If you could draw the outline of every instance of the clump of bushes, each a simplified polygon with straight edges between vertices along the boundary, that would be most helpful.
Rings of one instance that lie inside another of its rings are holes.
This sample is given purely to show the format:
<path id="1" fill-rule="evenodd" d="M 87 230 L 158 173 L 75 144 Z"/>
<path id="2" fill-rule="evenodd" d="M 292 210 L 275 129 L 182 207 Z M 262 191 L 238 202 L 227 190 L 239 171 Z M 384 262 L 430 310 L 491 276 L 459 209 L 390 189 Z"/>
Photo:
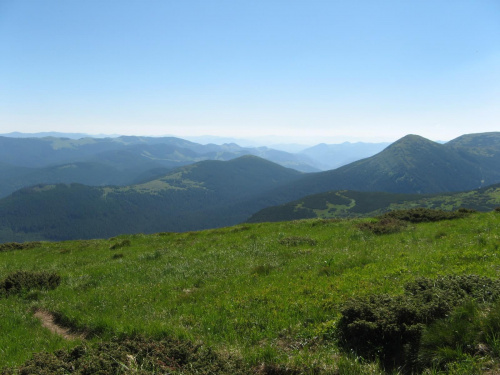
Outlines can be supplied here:
<path id="1" fill-rule="evenodd" d="M 93 343 L 84 343 L 70 350 L 60 350 L 53 353 L 36 353 L 33 358 L 18 368 L 6 370 L 2 373 L 7 375 L 20 374 L 26 375 L 35 374 L 42 375 L 72 373 L 83 375 L 100 374 L 187 374 L 249 374 L 240 361 L 230 357 L 222 357 L 209 348 L 199 344 L 194 344 L 189 341 L 184 341 L 169 339 L 155 340 L 137 336 L 116 338 L 107 342 Z"/>
<path id="2" fill-rule="evenodd" d="M 42 272 L 18 271 L 8 275 L 7 277 L 0 282 L 0 295 L 9 296 L 7 295 L 19 294 L 34 289 L 38 290 L 49 289 L 47 290 L 54 289 L 60 284 L 61 278 L 57 273 L 51 272 Z"/>
<path id="3" fill-rule="evenodd" d="M 384 295 L 372 295 L 361 298 L 355 298 L 346 302 L 341 311 L 341 317 L 336 329 L 336 333 L 340 346 L 367 359 L 378 359 L 387 368 L 404 368 L 408 370 L 414 369 L 420 365 L 422 335 L 428 325 L 445 318 L 459 307 L 472 300 L 478 303 L 491 303 L 500 298 L 500 281 L 474 275 L 465 276 L 449 276 L 436 279 L 421 278 L 407 284 L 403 295 L 396 296 Z"/>
<path id="4" fill-rule="evenodd" d="M 396 219 L 392 218 L 383 218 L 373 222 L 364 222 L 359 224 L 358 228 L 364 231 L 368 231 L 378 235 L 394 233 L 398 232 L 402 229 L 407 226 L 407 223 L 401 220 Z"/>
<path id="5" fill-rule="evenodd" d="M 377 220 L 373 222 L 365 222 L 358 225 L 361 230 L 368 231 L 378 235 L 394 233 L 398 232 L 407 226 L 407 223 L 412 223 L 433 222 L 461 218 L 476 211 L 462 208 L 454 212 L 425 208 L 414 208 L 412 209 L 391 211 L 377 217 Z"/>
<path id="6" fill-rule="evenodd" d="M 384 219 L 388 218 L 414 223 L 428 222 L 432 222 L 462 218 L 471 213 L 476 211 L 462 208 L 456 211 L 446 211 L 438 209 L 420 208 L 412 208 L 414 209 L 401 210 L 397 210 L 391 211 L 379 216 L 379 219 Z"/>
<path id="7" fill-rule="evenodd" d="M 6 251 L 30 249 L 41 245 L 41 242 L 35 242 L 37 241 L 33 242 L 26 242 L 22 243 L 12 242 L 0 244 L 0 252 Z"/>
<path id="8" fill-rule="evenodd" d="M 279 240 L 278 242 L 282 245 L 289 246 L 287 247 L 294 246 L 304 245 L 315 246 L 317 243 L 317 241 L 308 237 L 292 236 L 288 237 L 286 237 Z"/>

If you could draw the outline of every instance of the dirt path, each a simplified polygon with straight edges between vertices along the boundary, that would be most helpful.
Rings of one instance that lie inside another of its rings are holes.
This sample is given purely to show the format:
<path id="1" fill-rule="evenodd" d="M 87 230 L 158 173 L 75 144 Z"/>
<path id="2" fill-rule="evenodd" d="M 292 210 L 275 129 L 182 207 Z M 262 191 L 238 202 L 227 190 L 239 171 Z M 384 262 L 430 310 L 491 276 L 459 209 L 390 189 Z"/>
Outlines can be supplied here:
<path id="1" fill-rule="evenodd" d="M 81 333 L 72 333 L 70 329 L 61 326 L 56 323 L 53 314 L 47 311 L 41 310 L 37 310 L 34 314 L 35 317 L 41 321 L 43 327 L 47 328 L 52 332 L 68 340 L 81 339 L 85 339 L 85 334 Z"/>

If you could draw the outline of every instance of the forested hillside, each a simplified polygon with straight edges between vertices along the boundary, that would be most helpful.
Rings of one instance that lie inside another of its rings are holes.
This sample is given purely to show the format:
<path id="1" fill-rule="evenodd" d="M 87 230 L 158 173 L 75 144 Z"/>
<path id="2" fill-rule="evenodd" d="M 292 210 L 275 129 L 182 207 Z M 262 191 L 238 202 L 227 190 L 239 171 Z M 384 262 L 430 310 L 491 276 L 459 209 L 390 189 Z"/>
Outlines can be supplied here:
<path id="1" fill-rule="evenodd" d="M 351 190 L 369 192 L 383 192 L 413 194 L 426 194 L 472 190 L 500 182 L 500 132 L 467 135 L 460 137 L 460 143 L 468 143 L 466 147 L 451 141 L 446 144 L 435 143 L 417 135 L 408 135 L 395 142 L 381 152 L 371 157 L 347 165 L 334 170 L 306 175 L 304 178 L 259 198 L 263 202 L 268 202 L 263 206 L 271 206 L 273 201 L 281 204 L 295 200 L 308 195 L 337 190 Z M 483 143 L 488 144 L 487 151 L 481 153 Z"/>
<path id="2" fill-rule="evenodd" d="M 264 147 L 256 148 L 246 148 L 233 144 L 217 145 L 213 144 L 203 145 L 173 137 L 142 137 L 123 136 L 115 138 L 88 138 L 74 139 L 53 137 L 35 138 L 20 138 L 0 137 L 0 171 L 2 175 L 0 182 L 0 197 L 4 197 L 18 189 L 38 184 L 80 183 L 92 186 L 119 185 L 128 185 L 162 176 L 172 169 L 206 160 L 229 160 L 245 155 L 255 155 L 275 162 L 281 165 L 306 172 L 318 171 L 311 159 L 304 155 L 293 154 Z"/>
<path id="3" fill-rule="evenodd" d="M 162 178 L 135 185 L 124 187 L 91 187 L 79 184 L 70 184 L 41 185 L 20 190 L 8 197 L 0 200 L 0 242 L 32 240 L 59 240 L 79 238 L 99 238 L 112 236 L 124 233 L 150 233 L 162 231 L 182 231 L 230 225 L 245 220 L 255 208 L 250 202 L 253 196 L 261 194 L 277 186 L 285 185 L 301 177 L 301 173 L 253 156 L 245 156 L 228 162 L 214 161 L 206 161 L 174 170 Z M 233 211 L 232 206 L 244 202 L 239 211 Z"/>
<path id="4" fill-rule="evenodd" d="M 463 208 L 487 212 L 500 206 L 500 183 L 492 186 L 465 192 L 434 194 L 403 194 L 380 192 L 364 192 L 344 190 L 321 193 L 304 197 L 298 200 L 281 205 L 264 208 L 250 217 L 246 222 L 264 222 L 283 221 L 312 218 L 340 218 L 371 217 L 376 216 L 388 211 L 420 207 L 444 210 L 448 211 Z"/>

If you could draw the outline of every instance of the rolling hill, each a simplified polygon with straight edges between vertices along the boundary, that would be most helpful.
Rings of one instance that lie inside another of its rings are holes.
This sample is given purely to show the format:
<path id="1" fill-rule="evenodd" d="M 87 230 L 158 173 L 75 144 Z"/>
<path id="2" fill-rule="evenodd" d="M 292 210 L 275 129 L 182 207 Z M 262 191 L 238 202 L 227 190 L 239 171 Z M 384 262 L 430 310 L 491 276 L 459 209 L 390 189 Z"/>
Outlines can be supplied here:
<path id="1" fill-rule="evenodd" d="M 51 137 L 37 138 L 20 138 L 0 137 L 0 169 L 2 176 L 0 183 L 0 197 L 4 197 L 18 189 L 42 183 L 81 183 L 93 186 L 116 185 L 129 185 L 148 178 L 155 178 L 165 174 L 167 170 L 206 160 L 230 160 L 245 155 L 255 155 L 275 162 L 281 165 L 306 172 L 319 171 L 305 155 L 297 155 L 264 147 L 256 148 L 244 148 L 235 144 L 215 145 L 203 145 L 173 137 L 142 137 L 122 136 L 115 138 L 85 138 L 75 139 Z"/>
<path id="2" fill-rule="evenodd" d="M 247 206 L 254 196 L 262 194 L 277 186 L 285 185 L 301 177 L 301 173 L 254 156 L 245 156 L 229 161 L 205 161 L 179 168 L 160 178 L 140 184 L 123 187 L 91 187 L 79 184 L 69 184 L 40 185 L 22 189 L 0 201 L 0 242 L 31 240 L 59 240 L 79 238 L 99 238 L 112 236 L 124 233 L 150 233 L 162 231 L 182 231 L 229 225 L 245 220 L 254 208 Z M 233 205 L 240 205 L 240 211 L 232 210 Z"/>

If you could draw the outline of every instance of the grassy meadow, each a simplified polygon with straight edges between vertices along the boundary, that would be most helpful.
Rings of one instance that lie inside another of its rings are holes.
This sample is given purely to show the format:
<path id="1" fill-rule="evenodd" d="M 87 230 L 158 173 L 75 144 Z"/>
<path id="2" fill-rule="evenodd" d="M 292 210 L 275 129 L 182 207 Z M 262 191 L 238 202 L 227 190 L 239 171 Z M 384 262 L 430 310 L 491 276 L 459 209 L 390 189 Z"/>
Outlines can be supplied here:
<path id="1" fill-rule="evenodd" d="M 421 277 L 434 278 L 447 275 L 479 275 L 498 280 L 500 273 L 500 211 L 486 213 L 475 213 L 460 219 L 407 225 L 398 232 L 380 235 L 361 229 L 359 225 L 375 219 L 331 220 L 314 219 L 274 223 L 247 224 L 197 232 L 124 235 L 104 240 L 94 240 L 41 243 L 32 248 L 0 251 L 0 280 L 15 271 L 54 272 L 61 276 L 60 286 L 52 290 L 26 290 L 19 294 L 0 297 L 0 371 L 20 366 L 38 352 L 73 348 L 85 342 L 102 343 L 114 338 L 139 336 L 153 339 L 172 338 L 192 342 L 214 350 L 222 358 L 232 358 L 240 362 L 247 373 L 290 374 L 384 374 L 377 361 L 366 360 L 338 348 L 335 331 L 342 305 L 351 298 L 377 294 L 401 295 L 405 284 Z M 487 356 L 465 356 L 464 362 L 448 366 L 446 370 L 428 369 L 428 373 L 482 373 L 498 367 L 499 358 L 491 353 Z M 52 312 L 62 324 L 87 335 L 86 339 L 66 340 L 44 328 L 32 313 L 39 309 Z"/>

